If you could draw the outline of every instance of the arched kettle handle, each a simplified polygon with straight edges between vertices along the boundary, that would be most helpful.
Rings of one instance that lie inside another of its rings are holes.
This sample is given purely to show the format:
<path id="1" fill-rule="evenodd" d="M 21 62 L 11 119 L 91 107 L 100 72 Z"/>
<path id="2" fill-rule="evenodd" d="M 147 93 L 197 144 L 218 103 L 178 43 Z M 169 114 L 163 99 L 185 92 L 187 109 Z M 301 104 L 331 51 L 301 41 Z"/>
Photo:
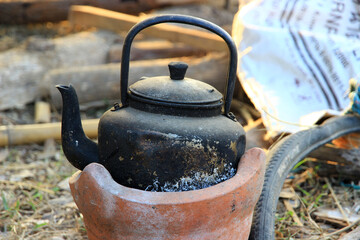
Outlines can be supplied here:
<path id="1" fill-rule="evenodd" d="M 225 100 L 224 113 L 225 115 L 229 116 L 231 101 L 232 101 L 236 78 L 237 62 L 237 50 L 236 46 L 231 37 L 227 32 L 217 25 L 205 20 L 198 18 L 189 16 L 181 15 L 161 15 L 150 18 L 138 23 L 132 27 L 125 38 L 123 47 L 121 65 L 121 78 L 120 82 L 121 90 L 121 102 L 123 106 L 128 106 L 128 85 L 130 53 L 131 45 L 136 35 L 142 30 L 150 26 L 158 24 L 167 22 L 180 23 L 186 24 L 193 25 L 206 29 L 216 34 L 222 38 L 226 43 L 229 49 L 230 54 L 230 58 L 228 74 L 226 94 Z"/>

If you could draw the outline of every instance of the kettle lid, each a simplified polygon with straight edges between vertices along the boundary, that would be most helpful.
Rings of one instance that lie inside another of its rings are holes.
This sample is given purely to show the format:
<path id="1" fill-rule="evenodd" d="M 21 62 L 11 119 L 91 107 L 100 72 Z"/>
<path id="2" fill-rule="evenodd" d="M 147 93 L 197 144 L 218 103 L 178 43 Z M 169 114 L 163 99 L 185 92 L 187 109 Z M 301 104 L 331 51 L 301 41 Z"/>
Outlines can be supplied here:
<path id="1" fill-rule="evenodd" d="M 170 76 L 162 76 L 145 78 L 133 84 L 129 88 L 130 95 L 163 103 L 186 104 L 196 105 L 211 104 L 215 104 L 217 105 L 222 102 L 222 94 L 212 86 L 206 83 L 200 81 L 184 77 L 188 66 L 185 62 L 172 62 L 168 65 L 170 73 Z"/>

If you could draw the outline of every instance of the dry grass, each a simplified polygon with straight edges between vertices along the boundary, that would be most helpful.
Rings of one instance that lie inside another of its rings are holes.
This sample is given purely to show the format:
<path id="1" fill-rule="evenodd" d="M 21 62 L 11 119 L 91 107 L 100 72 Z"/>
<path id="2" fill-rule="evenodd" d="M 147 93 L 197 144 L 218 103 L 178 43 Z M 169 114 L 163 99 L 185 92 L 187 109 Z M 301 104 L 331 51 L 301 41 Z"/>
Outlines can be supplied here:
<path id="1" fill-rule="evenodd" d="M 70 165 L 61 151 L 59 144 L 49 140 L 44 146 L 36 145 L 22 146 L 0 149 L 0 192 L 1 196 L 0 203 L 0 239 L 87 239 L 82 217 L 73 201 L 68 185 L 68 178 L 77 170 Z M 285 183 L 284 188 L 289 192 L 295 193 L 295 198 L 288 198 L 295 211 L 289 211 L 285 206 L 283 197 L 279 201 L 276 225 L 276 231 L 277 239 L 338 239 L 340 235 L 352 229 L 328 237 L 324 237 L 333 232 L 343 228 L 348 224 L 344 221 L 337 221 L 316 216 L 315 213 L 320 209 L 337 209 L 338 207 L 330 190 L 330 185 L 343 209 L 353 208 L 360 204 L 360 191 L 352 187 L 346 187 L 339 185 L 345 178 L 330 178 L 328 182 L 317 174 L 318 165 L 310 162 L 297 168 Z M 296 224 L 293 218 L 296 214 L 304 226 L 300 227 Z"/>
<path id="2" fill-rule="evenodd" d="M 283 191 L 289 193 L 287 197 L 280 198 L 278 205 L 276 216 L 276 233 L 277 239 L 338 239 L 343 234 L 347 233 L 360 224 L 360 223 L 346 217 L 339 210 L 340 207 L 345 213 L 352 213 L 360 218 L 360 190 L 350 186 L 346 187 L 344 183 L 349 181 L 343 176 L 339 176 L 328 178 L 319 176 L 317 172 L 321 165 L 310 162 L 302 165 L 293 171 L 284 184 Z M 336 212 L 339 219 L 323 216 L 332 209 Z M 291 210 L 285 205 L 285 201 L 289 201 L 294 210 Z M 351 228 L 335 233 L 335 232 L 352 224 Z M 298 217 L 300 223 L 293 220 Z M 303 226 L 298 225 L 303 224 Z"/>
<path id="3" fill-rule="evenodd" d="M 10 149 L 4 147 L 0 151 L 0 192 L 1 196 L 0 203 L 0 239 L 87 239 L 82 217 L 73 201 L 68 185 L 68 177 L 72 175 L 76 170 L 68 162 L 60 150 L 59 145 L 49 141 L 46 147 L 36 145 L 15 147 Z"/>
<path id="4" fill-rule="evenodd" d="M 8 240 L 17 239 L 51 239 L 55 240 L 66 239 L 87 239 L 86 232 L 81 215 L 72 199 L 68 184 L 68 178 L 77 170 L 69 164 L 62 152 L 59 144 L 49 139 L 45 145 L 36 145 L 20 146 L 5 148 L 0 146 L 0 239 Z M 66 21 L 58 23 L 35 24 L 21 25 L 0 25 L 0 52 L 20 46 L 26 42 L 29 37 L 38 36 L 45 38 L 53 38 L 81 31 L 87 28 L 71 25 Z M 22 110 L 12 110 L 0 112 L 0 124 L 26 124 L 33 123 L 33 104 Z M 59 114 L 55 112 L 51 118 L 55 121 L 60 121 Z"/>

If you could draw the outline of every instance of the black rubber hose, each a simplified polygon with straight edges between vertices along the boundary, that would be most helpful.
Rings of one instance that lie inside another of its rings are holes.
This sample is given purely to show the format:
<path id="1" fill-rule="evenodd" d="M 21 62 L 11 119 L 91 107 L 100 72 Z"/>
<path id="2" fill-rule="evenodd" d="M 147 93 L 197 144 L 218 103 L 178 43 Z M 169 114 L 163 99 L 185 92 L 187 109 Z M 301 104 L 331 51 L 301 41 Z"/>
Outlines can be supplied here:
<path id="1" fill-rule="evenodd" d="M 316 126 L 307 130 L 300 131 L 286 137 L 281 140 L 270 149 L 267 155 L 267 166 L 263 188 L 260 198 L 255 208 L 249 240 L 267 240 L 275 238 L 275 215 L 279 196 L 285 179 L 296 164 L 307 156 L 310 152 L 323 145 L 337 138 L 347 134 L 360 131 L 360 117 L 351 115 L 337 117 L 331 118 L 319 126 Z"/>

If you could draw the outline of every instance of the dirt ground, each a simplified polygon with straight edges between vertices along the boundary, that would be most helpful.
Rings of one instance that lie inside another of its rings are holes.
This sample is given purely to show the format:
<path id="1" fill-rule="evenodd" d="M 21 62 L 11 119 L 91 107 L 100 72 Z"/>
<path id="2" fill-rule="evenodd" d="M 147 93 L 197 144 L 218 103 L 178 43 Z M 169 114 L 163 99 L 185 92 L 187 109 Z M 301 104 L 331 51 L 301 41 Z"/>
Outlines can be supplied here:
<path id="1" fill-rule="evenodd" d="M 86 239 L 86 234 L 80 214 L 72 199 L 68 185 L 68 178 L 77 170 L 69 164 L 62 153 L 59 145 L 53 141 L 49 140 L 45 146 L 37 145 L 21 146 L 2 149 L 0 153 L 0 162 L 1 166 L 0 175 L 1 194 L 0 213 L 0 225 L 1 229 L 0 236 L 1 239 Z"/>
<path id="2" fill-rule="evenodd" d="M 23 146 L 0 147 L 0 192 L 1 196 L 0 205 L 0 239 L 87 239 L 80 213 L 72 200 L 67 181 L 69 177 L 76 171 L 65 158 L 58 143 L 50 139 L 44 144 L 34 144 Z M 0 52 L 20 46 L 26 42 L 29 37 L 40 36 L 47 38 L 53 38 L 66 35 L 79 30 L 70 28 L 66 23 L 58 24 L 46 23 L 48 24 L 36 24 L 13 26 L 0 25 Z M 31 124 L 34 120 L 34 104 L 30 104 L 23 109 L 11 109 L 0 113 L 0 125 Z M 59 114 L 54 113 L 52 119 L 57 122 Z"/>

